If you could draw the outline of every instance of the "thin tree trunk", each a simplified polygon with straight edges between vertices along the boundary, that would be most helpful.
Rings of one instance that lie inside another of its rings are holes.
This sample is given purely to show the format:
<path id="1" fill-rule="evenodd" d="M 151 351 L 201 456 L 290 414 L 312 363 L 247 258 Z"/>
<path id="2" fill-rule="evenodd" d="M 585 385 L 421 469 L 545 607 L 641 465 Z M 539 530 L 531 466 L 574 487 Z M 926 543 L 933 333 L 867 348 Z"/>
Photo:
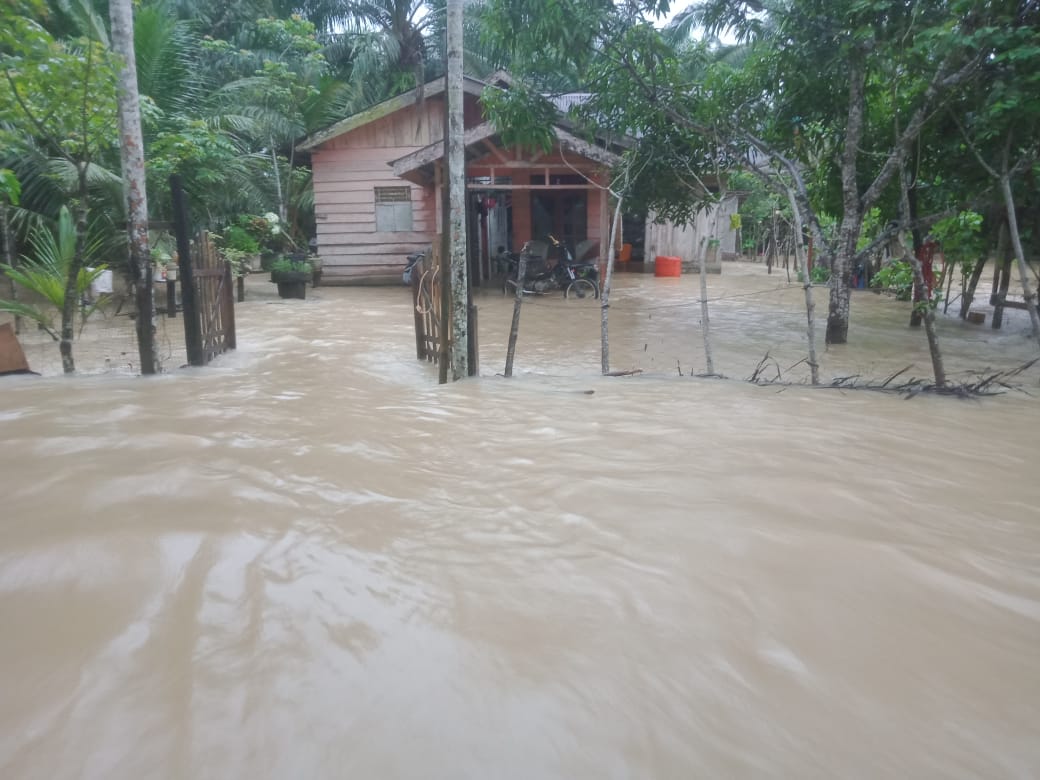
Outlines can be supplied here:
<path id="1" fill-rule="evenodd" d="M 928 296 L 921 263 L 914 252 L 907 247 L 905 240 L 901 238 L 900 243 L 904 260 L 909 263 L 913 271 L 915 287 L 922 297 L 919 305 L 924 309 L 923 319 L 937 388 L 943 388 L 946 383 L 944 365 L 935 328 L 934 310 Z"/>
<path id="2" fill-rule="evenodd" d="M 463 96 L 463 0 L 447 0 L 447 59 L 448 147 L 448 177 L 449 181 L 452 308 L 452 371 L 454 381 L 468 376 L 468 297 L 469 293 L 467 259 L 466 199 Z"/>
<path id="3" fill-rule="evenodd" d="M 845 139 L 841 162 L 841 169 L 843 200 L 843 215 L 839 233 L 838 248 L 833 261 L 826 339 L 827 344 L 847 344 L 849 319 L 851 262 L 862 225 L 862 206 L 858 188 L 857 169 L 858 153 L 863 132 L 865 109 L 865 89 L 866 71 L 862 53 L 855 53 L 851 57 L 849 80 L 849 105 Z"/>
<path id="4" fill-rule="evenodd" d="M 909 263 L 913 272 L 915 289 L 919 303 L 923 310 L 922 315 L 931 358 L 936 387 L 942 389 L 946 384 L 944 364 L 935 327 L 935 317 L 930 295 L 926 287 L 922 266 L 915 251 L 908 247 L 905 229 L 899 233 L 899 242 L 903 255 L 903 259 Z M 900 169 L 901 206 L 903 221 L 908 224 L 910 220 L 909 211 L 908 185 L 905 169 Z"/>
<path id="5" fill-rule="evenodd" d="M 59 348 L 64 374 L 72 374 L 76 371 L 73 353 L 73 340 L 76 309 L 79 304 L 78 295 L 78 284 L 79 274 L 84 265 L 84 251 L 86 240 L 88 217 L 88 202 L 87 163 L 80 163 L 78 174 L 79 185 L 78 190 L 79 197 L 76 206 L 76 236 L 73 257 L 67 272 L 61 316 Z"/>
<path id="6" fill-rule="evenodd" d="M 959 315 L 960 319 L 966 319 L 984 270 L 987 256 L 983 255 L 977 259 L 965 286 L 962 292 L 962 297 Z"/>
<path id="7" fill-rule="evenodd" d="M 817 359 L 815 340 L 815 306 L 811 273 L 807 259 L 804 255 L 804 248 L 802 244 L 803 226 L 800 213 L 793 194 L 789 189 L 787 195 L 792 208 L 796 236 L 794 241 L 795 251 L 796 271 L 801 273 L 801 278 L 804 292 L 807 318 L 807 334 L 808 356 L 811 375 L 811 382 L 814 386 L 819 384 L 819 367 Z"/>
<path id="8" fill-rule="evenodd" d="M 293 236 L 297 221 L 298 210 L 293 208 L 293 184 L 295 161 L 295 144 L 291 143 L 290 148 L 284 194 L 286 214 L 282 219 L 283 224 L 281 228 L 285 236 L 294 248 L 306 248 L 298 247 Z M 306 242 L 307 238 L 303 235 L 302 239 Z"/>
<path id="9" fill-rule="evenodd" d="M 1031 322 L 1033 337 L 1037 342 L 1040 348 L 1040 315 L 1037 308 L 1037 293 L 1033 290 L 1029 277 L 1029 270 L 1025 257 L 1018 226 L 1014 199 L 1009 176 L 1006 172 L 999 178 L 999 183 L 1007 211 L 1007 221 L 1009 234 L 1020 276 L 1024 299 Z"/>
<path id="10" fill-rule="evenodd" d="M 954 274 L 954 264 L 949 262 L 945 262 L 942 276 L 940 278 L 939 288 L 941 291 L 943 278 L 945 276 L 946 285 L 947 289 L 943 301 L 945 315 L 948 311 L 952 290 L 952 286 Z"/>
<path id="11" fill-rule="evenodd" d="M 706 258 L 707 254 L 706 239 L 702 236 L 698 254 L 700 294 L 700 304 L 702 320 L 702 336 L 705 355 L 707 376 L 714 376 L 715 372 L 710 337 L 710 323 L 707 290 L 706 273 Z M 717 226 L 717 216 L 715 222 Z"/>
<path id="12" fill-rule="evenodd" d="M 1005 245 L 1002 256 L 998 260 L 995 270 L 994 287 L 994 292 L 997 296 L 991 324 L 993 329 L 1001 329 L 1005 308 L 1005 303 L 1009 289 L 1011 271 L 1012 253 L 1009 246 Z"/>
<path id="13" fill-rule="evenodd" d="M 0 202 L 0 239 L 2 239 L 3 255 L 5 264 L 12 268 L 16 267 L 16 259 L 14 255 L 10 223 L 8 217 L 8 207 L 6 203 Z M 10 300 L 16 302 L 18 298 L 18 288 L 14 281 L 9 279 L 10 294 Z M 15 314 L 14 319 L 14 329 L 16 335 L 22 333 L 22 316 Z"/>
<path id="14" fill-rule="evenodd" d="M 287 210 L 282 187 L 280 171 L 277 158 L 277 151 L 275 147 L 273 138 L 269 138 L 269 143 L 271 147 L 272 167 L 276 190 L 276 196 L 278 203 L 278 215 L 280 220 L 284 223 L 287 217 Z"/>
<path id="15" fill-rule="evenodd" d="M 966 319 L 973 301 L 979 282 L 984 271 L 986 256 L 982 255 L 976 262 L 962 296 L 959 316 L 962 320 Z M 998 268 L 1005 254 L 1008 241 L 1006 221 L 1001 220 L 998 236 L 996 257 L 995 262 Z"/>
<path id="16" fill-rule="evenodd" d="M 906 217 L 907 221 L 912 223 L 916 221 L 918 214 L 916 195 L 916 181 L 907 187 L 907 208 Z M 924 242 L 919 228 L 915 228 L 911 230 L 913 252 L 916 257 L 923 247 Z M 922 323 L 923 317 L 921 307 L 911 306 L 911 311 L 909 323 L 910 327 L 919 327 Z M 912 297 L 915 304 L 921 300 L 915 283 L 915 291 Z M 929 295 L 934 291 L 931 290 L 924 291 Z M 941 291 L 941 284 L 937 287 Z"/>
<path id="17" fill-rule="evenodd" d="M 615 245 L 618 221 L 620 221 L 623 198 L 618 196 L 611 224 L 611 231 L 608 243 L 607 265 L 600 296 L 601 310 L 601 370 L 604 375 L 610 372 L 609 355 L 609 301 L 614 267 Z M 609 190 L 602 190 L 600 196 L 605 198 L 609 196 Z"/>
<path id="18" fill-rule="evenodd" d="M 130 259 L 135 281 L 137 310 L 136 326 L 141 370 L 142 374 L 154 374 L 156 370 L 154 335 L 154 294 L 152 280 L 152 268 L 148 232 L 148 213 L 144 157 L 134 45 L 132 7 L 131 0 L 110 0 L 111 40 L 113 49 L 123 60 L 118 76 L 120 90 L 118 95 L 121 162 L 127 210 Z"/>

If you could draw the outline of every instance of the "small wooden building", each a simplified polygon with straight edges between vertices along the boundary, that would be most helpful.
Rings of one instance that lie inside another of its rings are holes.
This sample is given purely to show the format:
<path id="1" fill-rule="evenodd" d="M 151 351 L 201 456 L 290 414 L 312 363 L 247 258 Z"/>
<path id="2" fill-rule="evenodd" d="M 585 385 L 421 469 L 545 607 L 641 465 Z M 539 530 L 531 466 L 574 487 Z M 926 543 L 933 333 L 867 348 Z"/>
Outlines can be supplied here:
<path id="1" fill-rule="evenodd" d="M 442 180 L 446 98 L 443 77 L 426 84 L 421 97 L 417 89 L 388 100 L 309 137 L 297 147 L 312 159 L 318 252 L 323 262 L 322 283 L 341 284 L 398 281 L 408 254 L 426 248 L 442 231 L 440 187 Z M 550 234 L 592 260 L 605 255 L 610 215 L 609 195 L 603 189 L 618 158 L 614 152 L 576 137 L 562 122 L 554 128 L 556 141 L 548 153 L 506 147 L 493 125 L 483 119 L 480 97 L 489 83 L 507 88 L 509 78 L 503 74 L 486 82 L 467 77 L 464 84 L 468 204 L 472 280 L 477 284 L 494 274 L 493 258 L 499 248 L 519 249 L 528 239 L 544 240 Z"/>

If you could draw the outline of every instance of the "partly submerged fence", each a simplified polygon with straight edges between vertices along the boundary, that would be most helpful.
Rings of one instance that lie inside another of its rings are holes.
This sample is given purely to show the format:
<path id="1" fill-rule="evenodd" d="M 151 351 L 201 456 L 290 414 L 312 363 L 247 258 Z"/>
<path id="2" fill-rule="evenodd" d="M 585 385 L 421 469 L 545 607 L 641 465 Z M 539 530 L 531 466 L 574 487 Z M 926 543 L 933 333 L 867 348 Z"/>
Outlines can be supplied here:
<path id="1" fill-rule="evenodd" d="M 208 233 L 202 232 L 193 243 L 190 239 L 187 200 L 178 177 L 172 176 L 171 181 L 174 209 L 175 229 L 179 258 L 179 272 L 183 306 L 186 350 L 189 364 L 196 366 L 206 365 L 219 354 L 236 348 L 236 338 L 234 312 L 234 289 L 230 263 L 221 259 Z"/>
<path id="2" fill-rule="evenodd" d="M 442 340 L 442 301 L 440 250 L 439 242 L 435 242 L 412 269 L 411 276 L 417 359 L 439 363 L 444 347 Z"/>

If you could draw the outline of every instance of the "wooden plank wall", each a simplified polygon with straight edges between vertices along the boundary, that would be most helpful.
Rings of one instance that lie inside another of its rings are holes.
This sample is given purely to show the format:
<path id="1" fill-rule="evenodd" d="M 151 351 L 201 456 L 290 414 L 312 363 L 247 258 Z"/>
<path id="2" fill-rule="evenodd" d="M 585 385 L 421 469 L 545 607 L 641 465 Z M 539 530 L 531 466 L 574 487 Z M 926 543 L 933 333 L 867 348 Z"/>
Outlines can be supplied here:
<path id="1" fill-rule="evenodd" d="M 662 255 L 669 256 L 679 256 L 686 262 L 694 261 L 701 237 L 710 237 L 714 217 L 714 208 L 697 215 L 692 224 L 683 226 L 668 222 L 661 224 L 648 223 L 646 242 L 649 258 Z M 730 226 L 730 215 L 738 211 L 738 203 L 736 197 L 730 197 L 720 206 L 719 227 L 722 253 L 735 252 L 736 232 Z"/>
<path id="2" fill-rule="evenodd" d="M 334 284 L 365 276 L 397 276 L 403 271 L 409 253 L 425 249 L 436 230 L 434 188 L 424 188 L 396 177 L 389 166 L 390 162 L 443 137 L 443 124 L 440 101 L 425 102 L 422 122 L 417 122 L 418 107 L 409 107 L 336 138 L 315 151 L 312 157 L 318 249 L 323 262 L 322 284 Z M 393 187 L 406 186 L 410 187 L 413 212 L 413 230 L 405 232 L 377 232 L 375 217 L 375 187 Z"/>

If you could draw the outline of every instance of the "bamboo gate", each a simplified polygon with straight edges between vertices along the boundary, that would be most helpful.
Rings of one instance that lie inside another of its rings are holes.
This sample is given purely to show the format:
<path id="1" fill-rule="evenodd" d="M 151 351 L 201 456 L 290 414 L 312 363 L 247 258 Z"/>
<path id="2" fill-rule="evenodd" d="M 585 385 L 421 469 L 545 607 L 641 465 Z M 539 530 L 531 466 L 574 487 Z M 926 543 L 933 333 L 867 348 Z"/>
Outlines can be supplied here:
<path id="1" fill-rule="evenodd" d="M 193 295 L 182 297 L 185 302 L 186 338 L 188 334 L 188 319 L 195 319 L 197 331 L 193 343 L 187 341 L 189 362 L 193 365 L 205 365 L 218 355 L 237 348 L 234 311 L 234 287 L 230 263 L 222 259 L 208 232 L 202 232 L 194 243 L 194 254 L 189 278 L 182 280 L 182 284 L 194 286 Z M 195 312 L 189 311 L 187 301 L 192 299 Z"/>
<path id="2" fill-rule="evenodd" d="M 443 302 L 441 284 L 440 242 L 434 242 L 432 247 L 414 267 L 411 276 L 417 358 L 438 364 L 445 345 L 441 341 Z"/>
<path id="3" fill-rule="evenodd" d="M 445 317 L 445 304 L 441 270 L 443 253 L 442 242 L 438 240 L 433 243 L 413 269 L 411 276 L 413 307 L 417 359 L 439 364 L 444 360 L 450 360 L 449 351 L 452 347 L 451 317 Z M 468 353 L 468 376 L 479 376 L 478 309 L 472 302 L 470 289 L 470 300 L 467 311 L 468 321 L 467 349 Z M 441 382 L 445 381 L 443 365 L 441 369 Z M 447 343 L 441 337 L 446 333 Z"/>
<path id="4" fill-rule="evenodd" d="M 204 366 L 220 353 L 237 348 L 234 312 L 234 289 L 230 263 L 222 259 L 207 232 L 202 231 L 192 243 L 190 235 L 188 203 L 179 176 L 173 175 L 170 180 L 173 199 L 174 224 L 179 260 L 179 279 L 182 289 L 186 352 L 189 365 Z"/>

